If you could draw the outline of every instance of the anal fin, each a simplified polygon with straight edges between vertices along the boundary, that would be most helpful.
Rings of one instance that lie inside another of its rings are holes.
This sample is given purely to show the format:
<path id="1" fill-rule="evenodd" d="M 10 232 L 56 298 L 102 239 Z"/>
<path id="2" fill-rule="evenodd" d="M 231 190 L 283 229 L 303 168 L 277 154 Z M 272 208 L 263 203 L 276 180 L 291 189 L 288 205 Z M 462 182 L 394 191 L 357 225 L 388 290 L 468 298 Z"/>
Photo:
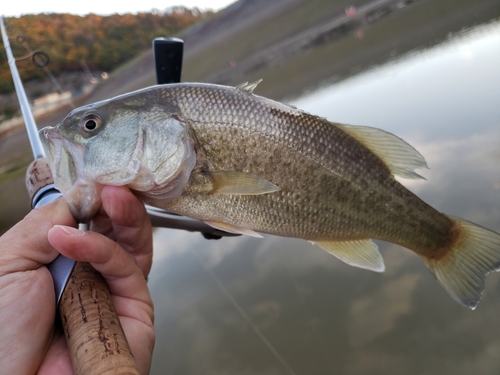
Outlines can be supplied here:
<path id="1" fill-rule="evenodd" d="M 366 240 L 340 241 L 313 241 L 321 248 L 349 265 L 377 272 L 382 272 L 386 269 L 381 255 L 376 244 L 367 238 Z"/>

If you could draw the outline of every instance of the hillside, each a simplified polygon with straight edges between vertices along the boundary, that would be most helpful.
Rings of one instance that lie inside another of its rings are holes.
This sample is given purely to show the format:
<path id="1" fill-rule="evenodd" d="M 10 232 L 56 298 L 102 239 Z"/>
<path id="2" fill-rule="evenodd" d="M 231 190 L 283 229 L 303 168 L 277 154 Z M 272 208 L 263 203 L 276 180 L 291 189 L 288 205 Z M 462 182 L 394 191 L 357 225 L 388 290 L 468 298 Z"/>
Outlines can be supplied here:
<path id="1" fill-rule="evenodd" d="M 492 18 L 500 16 L 500 2 L 496 0 L 405 0 L 333 0 L 275 0 L 271 2 L 264 0 L 241 0 L 177 35 L 185 41 L 183 74 L 182 79 L 188 82 L 206 82 L 232 85 L 264 78 L 258 89 L 259 94 L 282 100 L 324 84 L 326 76 L 330 82 L 340 81 L 358 73 L 416 50 L 438 44 L 446 40 L 450 34 L 486 22 Z M 151 50 L 146 52 L 121 68 L 88 99 L 96 101 L 155 84 L 154 62 Z M 347 17 L 345 13 L 346 8 L 352 4 L 357 8 L 356 16 Z"/>
<path id="2" fill-rule="evenodd" d="M 80 90 L 82 86 L 92 80 L 92 74 L 98 77 L 103 72 L 109 72 L 151 47 L 151 40 L 157 36 L 170 36 L 175 34 L 212 14 L 211 12 L 202 12 L 195 8 L 175 7 L 162 12 L 102 16 L 94 14 L 83 16 L 68 14 L 50 14 L 26 15 L 16 18 L 6 18 L 5 22 L 14 56 L 18 59 L 17 66 L 27 90 L 28 96 L 32 99 L 52 91 Z M 10 116 L 17 106 L 14 89 L 2 43 L 0 57 L 0 95 L 0 112 Z M 47 67 L 42 69 L 33 63 L 33 52 L 42 65 L 47 61 Z M 57 87 L 49 78 L 47 72 L 56 77 Z"/>

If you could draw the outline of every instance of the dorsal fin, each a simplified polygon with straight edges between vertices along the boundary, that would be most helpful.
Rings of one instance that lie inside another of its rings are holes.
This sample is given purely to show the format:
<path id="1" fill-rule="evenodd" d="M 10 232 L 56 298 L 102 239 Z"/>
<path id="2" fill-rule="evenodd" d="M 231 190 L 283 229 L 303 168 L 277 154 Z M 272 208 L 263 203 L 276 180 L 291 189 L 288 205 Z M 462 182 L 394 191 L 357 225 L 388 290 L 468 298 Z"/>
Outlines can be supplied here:
<path id="1" fill-rule="evenodd" d="M 259 79 L 259 80 L 252 83 L 250 83 L 246 82 L 235 87 L 237 89 L 247 94 L 248 94 L 252 95 L 254 90 L 259 83 L 262 82 L 262 79 Z"/>
<path id="2" fill-rule="evenodd" d="M 421 168 L 428 168 L 424 158 L 419 152 L 406 142 L 394 135 L 380 129 L 362 126 L 356 126 L 341 124 L 335 124 L 378 156 L 390 170 L 391 174 L 410 179 L 425 179 L 416 173 L 414 169 Z"/>

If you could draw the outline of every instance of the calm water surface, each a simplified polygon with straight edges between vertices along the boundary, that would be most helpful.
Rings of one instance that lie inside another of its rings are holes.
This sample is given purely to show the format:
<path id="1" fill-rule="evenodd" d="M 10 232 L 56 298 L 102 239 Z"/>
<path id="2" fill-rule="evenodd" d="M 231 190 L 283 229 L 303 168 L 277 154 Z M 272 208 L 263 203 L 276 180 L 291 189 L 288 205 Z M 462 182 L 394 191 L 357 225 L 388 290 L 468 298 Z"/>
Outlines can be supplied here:
<path id="1" fill-rule="evenodd" d="M 416 255 L 395 245 L 378 242 L 386 264 L 386 273 L 378 274 L 350 267 L 305 241 L 267 236 L 263 239 L 242 237 L 208 241 L 198 234 L 164 229 L 155 231 L 155 257 L 150 283 L 156 307 L 156 328 L 158 335 L 152 374 L 238 374 L 242 375 L 307 374 L 496 374 L 500 372 L 500 274 L 489 275 L 484 298 L 475 311 L 470 311 L 454 302 L 437 283 Z M 498 232 L 500 226 L 500 21 L 452 35 L 448 41 L 429 50 L 417 51 L 331 86 L 327 86 L 289 101 L 297 107 L 337 122 L 374 126 L 396 134 L 417 148 L 425 157 L 430 169 L 420 171 L 427 181 L 401 180 L 405 185 L 438 210 L 473 221 Z"/>

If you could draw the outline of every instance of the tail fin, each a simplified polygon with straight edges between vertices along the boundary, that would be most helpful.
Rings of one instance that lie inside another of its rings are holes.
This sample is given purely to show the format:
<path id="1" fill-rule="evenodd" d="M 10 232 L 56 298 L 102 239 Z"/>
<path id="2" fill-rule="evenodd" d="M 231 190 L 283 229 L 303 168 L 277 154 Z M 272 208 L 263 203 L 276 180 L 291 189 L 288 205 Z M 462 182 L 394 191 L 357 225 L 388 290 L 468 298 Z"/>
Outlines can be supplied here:
<path id="1" fill-rule="evenodd" d="M 491 272 L 500 270 L 500 234 L 494 232 L 477 225 L 458 218 L 454 218 L 450 217 L 461 229 L 459 237 L 447 254 L 438 260 L 424 259 L 425 263 L 437 279 L 454 300 L 471 309 L 475 309 L 484 291 L 486 275 Z"/>

